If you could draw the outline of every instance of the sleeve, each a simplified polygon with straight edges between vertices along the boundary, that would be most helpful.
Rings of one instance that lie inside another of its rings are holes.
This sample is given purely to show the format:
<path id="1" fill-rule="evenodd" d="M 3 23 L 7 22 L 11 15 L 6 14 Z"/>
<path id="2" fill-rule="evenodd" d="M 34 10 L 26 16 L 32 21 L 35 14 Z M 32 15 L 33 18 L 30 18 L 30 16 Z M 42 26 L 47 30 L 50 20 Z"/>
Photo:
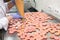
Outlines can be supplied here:
<path id="1" fill-rule="evenodd" d="M 4 28 L 7 32 L 7 30 L 9 21 L 8 20 L 6 17 L 4 17 L 0 19 L 0 29 Z"/>

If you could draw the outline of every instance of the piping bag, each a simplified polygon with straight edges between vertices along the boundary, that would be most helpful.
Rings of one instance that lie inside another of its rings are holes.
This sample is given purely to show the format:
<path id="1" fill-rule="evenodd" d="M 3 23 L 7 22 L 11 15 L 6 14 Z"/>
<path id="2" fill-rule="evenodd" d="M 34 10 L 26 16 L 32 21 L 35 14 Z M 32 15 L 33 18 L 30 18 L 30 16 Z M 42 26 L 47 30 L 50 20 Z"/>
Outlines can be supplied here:
<path id="1" fill-rule="evenodd" d="M 24 17 L 24 0 L 15 0 L 16 6 L 19 13 L 22 17 L 23 19 Z"/>
<path id="2" fill-rule="evenodd" d="M 19 13 L 22 17 L 22 18 L 23 24 L 24 22 L 24 0 L 15 0 L 16 6 Z M 24 28 L 24 24 L 23 25 L 20 27 Z"/>

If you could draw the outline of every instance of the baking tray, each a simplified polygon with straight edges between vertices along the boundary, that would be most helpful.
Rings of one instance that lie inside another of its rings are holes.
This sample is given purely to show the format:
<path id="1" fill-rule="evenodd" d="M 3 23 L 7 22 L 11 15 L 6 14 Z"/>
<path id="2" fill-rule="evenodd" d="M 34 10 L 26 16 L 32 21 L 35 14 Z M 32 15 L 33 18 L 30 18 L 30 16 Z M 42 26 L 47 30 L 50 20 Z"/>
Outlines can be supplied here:
<path id="1" fill-rule="evenodd" d="M 18 37 L 15 32 L 14 35 L 11 35 L 6 32 L 4 36 L 4 40 L 22 40 L 19 38 Z M 59 19 L 57 19 L 57 18 L 50 14 L 47 15 L 52 16 L 54 17 L 54 20 L 49 20 L 49 22 L 58 23 L 60 23 Z M 51 33 L 47 33 L 48 39 L 46 40 L 52 40 L 50 39 L 49 38 Z M 60 39 L 60 36 L 59 37 Z"/>

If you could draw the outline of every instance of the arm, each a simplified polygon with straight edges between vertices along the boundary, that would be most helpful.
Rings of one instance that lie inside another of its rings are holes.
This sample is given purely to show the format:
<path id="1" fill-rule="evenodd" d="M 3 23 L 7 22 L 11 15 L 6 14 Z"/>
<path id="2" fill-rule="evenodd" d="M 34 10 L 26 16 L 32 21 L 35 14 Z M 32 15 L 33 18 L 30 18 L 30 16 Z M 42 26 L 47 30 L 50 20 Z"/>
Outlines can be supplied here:
<path id="1" fill-rule="evenodd" d="M 5 17 L 4 17 L 0 19 L 0 29 L 4 28 L 6 31 L 8 27 L 8 22 L 9 22 L 7 18 Z"/>
<path id="2" fill-rule="evenodd" d="M 6 16 L 8 17 L 4 17 L 0 19 L 0 29 L 4 28 L 7 32 L 7 30 L 9 21 L 12 19 L 12 16 Z"/>
<path id="3" fill-rule="evenodd" d="M 0 29 L 4 28 L 6 31 L 8 27 L 8 24 L 10 19 L 11 21 L 12 17 L 8 16 L 7 17 L 5 16 L 6 10 L 4 11 L 5 8 L 3 1 L 1 0 L 1 3 L 0 3 Z M 3 4 L 2 3 L 3 3 Z M 2 5 L 1 5 L 2 4 Z"/>
<path id="4" fill-rule="evenodd" d="M 8 3 L 8 10 L 10 10 L 14 5 L 15 4 L 11 1 L 9 2 Z"/>
<path id="5" fill-rule="evenodd" d="M 19 11 L 19 13 L 11 14 L 11 15 L 13 18 L 23 18 L 20 16 L 20 12 L 22 16 L 24 12 L 23 11 L 24 11 L 23 4 L 20 3 L 21 4 L 21 8 L 17 10 Z M 17 2 L 15 2 L 15 0 L 12 0 L 8 3 L 8 10 L 10 10 L 14 6 L 15 3 L 17 3 Z M 17 6 L 19 8 L 18 6 Z M 17 1 L 17 0 L 16 0 Z"/>
<path id="6" fill-rule="evenodd" d="M 8 20 L 5 16 L 5 12 L 1 4 L 0 9 L 0 29 L 4 28 L 3 27 L 7 27 L 6 23 L 7 24 L 8 24 Z M 6 28 L 4 29 L 7 30 Z"/>
<path id="7" fill-rule="evenodd" d="M 7 9 L 10 10 L 15 4 L 15 0 L 10 0 L 12 1 L 9 1 L 7 5 Z"/>
<path id="8" fill-rule="evenodd" d="M 1 7 L 0 8 L 0 29 L 5 28 L 3 29 L 7 30 L 8 26 L 9 19 L 10 20 L 13 18 L 10 16 L 5 16 L 5 12 L 3 11 Z"/>

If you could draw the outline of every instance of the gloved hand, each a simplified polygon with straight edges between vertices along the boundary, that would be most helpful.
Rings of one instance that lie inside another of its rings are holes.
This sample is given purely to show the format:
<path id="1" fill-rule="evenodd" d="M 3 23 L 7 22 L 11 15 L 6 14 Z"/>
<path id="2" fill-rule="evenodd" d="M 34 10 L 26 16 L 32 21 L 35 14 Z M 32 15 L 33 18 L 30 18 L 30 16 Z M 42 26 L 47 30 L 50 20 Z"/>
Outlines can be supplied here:
<path id="1" fill-rule="evenodd" d="M 11 13 L 13 14 L 9 14 L 15 19 L 18 19 L 23 17 L 21 16 L 17 13 Z"/>

